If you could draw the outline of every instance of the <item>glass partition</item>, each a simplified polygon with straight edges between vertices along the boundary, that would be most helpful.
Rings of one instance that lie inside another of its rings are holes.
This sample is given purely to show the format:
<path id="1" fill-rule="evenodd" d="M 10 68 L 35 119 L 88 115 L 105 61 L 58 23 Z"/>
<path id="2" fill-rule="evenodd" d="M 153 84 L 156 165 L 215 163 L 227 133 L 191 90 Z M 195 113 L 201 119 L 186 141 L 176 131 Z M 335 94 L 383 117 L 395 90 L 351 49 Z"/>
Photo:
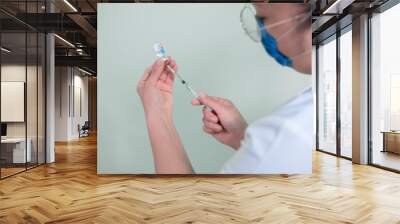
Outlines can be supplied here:
<path id="1" fill-rule="evenodd" d="M 0 64 L 0 91 L 1 95 L 0 100 L 1 141 L 0 148 L 0 177 L 1 179 L 37 166 L 37 165 L 45 163 L 45 70 L 46 53 L 45 48 L 46 43 L 45 34 L 26 24 L 17 20 L 11 16 L 0 12 L 0 45 L 1 49 Z M 17 13 L 43 13 L 44 1 L 20 1 L 18 2 L 1 2 L 0 6 L 15 7 Z"/>
<path id="2" fill-rule="evenodd" d="M 318 149 L 327 152 L 336 154 L 336 38 L 335 36 L 320 45 L 319 44 L 318 53 L 318 101 Z"/>
<path id="3" fill-rule="evenodd" d="M 372 121 L 371 128 L 372 151 L 370 155 L 372 164 L 400 171 L 400 64 L 398 60 L 398 55 L 400 51 L 400 42 L 399 44 L 400 34 L 397 29 L 400 18 L 400 6 L 399 4 L 383 12 L 375 15 L 371 19 L 372 58 L 371 87 L 371 116 L 370 120 Z"/>

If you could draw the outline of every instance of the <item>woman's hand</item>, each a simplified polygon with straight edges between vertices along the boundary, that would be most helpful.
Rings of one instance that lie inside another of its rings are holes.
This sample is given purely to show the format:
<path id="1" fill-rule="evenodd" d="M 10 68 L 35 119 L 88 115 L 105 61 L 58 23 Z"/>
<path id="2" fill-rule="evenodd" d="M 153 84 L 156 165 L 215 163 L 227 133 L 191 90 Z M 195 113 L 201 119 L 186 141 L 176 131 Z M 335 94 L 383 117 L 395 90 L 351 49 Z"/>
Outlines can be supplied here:
<path id="1" fill-rule="evenodd" d="M 211 135 L 219 141 L 224 144 L 230 146 L 236 150 L 240 148 L 241 141 L 244 137 L 245 130 L 247 127 L 247 123 L 233 103 L 229 100 L 217 97 L 213 97 L 203 94 L 197 99 L 193 99 L 192 102 L 193 105 L 206 105 L 212 108 L 214 111 L 209 111 L 205 106 L 203 109 L 203 130 L 207 133 Z"/>
<path id="2" fill-rule="evenodd" d="M 137 91 L 143 104 L 146 116 L 146 121 L 152 150 L 156 173 L 159 174 L 189 174 L 194 172 L 183 146 L 178 133 L 174 125 L 172 118 L 173 94 L 172 96 L 174 75 L 168 70 L 167 65 L 171 66 L 171 67 L 175 72 L 177 68 L 175 61 L 169 58 L 166 62 L 161 59 L 158 60 L 144 72 L 143 76 L 139 82 L 137 87 Z"/>
<path id="3" fill-rule="evenodd" d="M 172 96 L 173 87 L 174 75 L 168 70 L 167 65 L 171 66 L 174 71 L 178 69 L 175 61 L 170 58 L 166 62 L 161 59 L 156 60 L 153 65 L 147 68 L 144 73 L 137 86 L 137 91 L 141 99 L 145 112 L 146 116 L 151 116 L 153 115 L 158 116 L 165 115 L 169 118 L 172 118 L 173 102 L 173 94 Z"/>

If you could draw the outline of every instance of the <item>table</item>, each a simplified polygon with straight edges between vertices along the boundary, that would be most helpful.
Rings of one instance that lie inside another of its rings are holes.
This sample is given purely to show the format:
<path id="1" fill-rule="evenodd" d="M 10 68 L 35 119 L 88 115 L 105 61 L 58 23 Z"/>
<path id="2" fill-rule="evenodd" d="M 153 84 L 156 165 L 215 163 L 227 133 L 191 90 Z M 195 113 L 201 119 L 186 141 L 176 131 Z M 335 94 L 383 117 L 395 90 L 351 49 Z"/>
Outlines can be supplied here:
<path id="1" fill-rule="evenodd" d="M 398 154 L 400 154 L 400 131 L 384 131 L 380 133 L 383 133 L 383 151 L 381 152 L 390 152 Z"/>

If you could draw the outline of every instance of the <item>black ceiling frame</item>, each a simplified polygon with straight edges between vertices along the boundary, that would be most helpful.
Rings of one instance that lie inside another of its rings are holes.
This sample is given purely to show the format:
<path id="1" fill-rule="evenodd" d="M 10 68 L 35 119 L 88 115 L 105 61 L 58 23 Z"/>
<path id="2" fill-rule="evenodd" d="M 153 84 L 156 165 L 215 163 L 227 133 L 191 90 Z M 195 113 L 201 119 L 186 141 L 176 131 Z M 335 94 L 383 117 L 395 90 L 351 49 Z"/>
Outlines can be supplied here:
<path id="1" fill-rule="evenodd" d="M 319 29 L 313 33 L 312 41 L 313 45 L 321 44 L 322 43 L 329 42 L 330 38 L 335 34 L 337 29 L 341 30 L 352 24 L 353 19 L 358 17 L 363 14 L 376 13 L 381 13 L 391 8 L 400 3 L 400 0 L 386 0 L 383 4 L 364 10 L 363 12 L 355 13 L 350 12 L 349 8 L 343 11 L 343 14 L 339 14 L 330 19 L 330 20 Z"/>
<path id="2" fill-rule="evenodd" d="M 230 1 L 222 0 L 202 0 L 204 1 L 188 0 L 183 1 L 181 0 L 102 0 L 97 3 L 260 3 L 267 2 L 264 0 L 228 0 Z M 308 3 L 308 1 L 302 0 L 269 0 L 268 3 Z"/>
<path id="3" fill-rule="evenodd" d="M 387 0 L 386 2 L 381 5 L 377 7 L 372 10 L 373 13 L 382 13 L 391 8 L 400 3 L 400 0 Z"/>
<path id="4" fill-rule="evenodd" d="M 1 7 L 0 8 L 0 13 L 2 13 L 7 16 L 13 21 L 17 22 L 15 23 L 20 23 L 23 28 L 28 28 L 33 31 L 36 32 L 40 32 L 36 27 L 32 26 L 24 21 L 24 19 L 19 18 L 15 15 L 7 10 Z M 2 30 L 3 32 L 5 29 L 3 25 Z M 24 30 L 23 30 L 24 32 L 26 31 Z"/>

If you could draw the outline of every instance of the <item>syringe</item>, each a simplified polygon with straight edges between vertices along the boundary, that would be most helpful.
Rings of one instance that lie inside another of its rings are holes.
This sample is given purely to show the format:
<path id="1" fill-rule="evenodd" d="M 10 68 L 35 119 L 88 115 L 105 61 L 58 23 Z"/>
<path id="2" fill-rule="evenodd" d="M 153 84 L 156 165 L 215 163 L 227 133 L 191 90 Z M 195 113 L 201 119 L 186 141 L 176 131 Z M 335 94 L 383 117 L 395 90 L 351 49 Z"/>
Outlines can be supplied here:
<path id="1" fill-rule="evenodd" d="M 175 76 L 178 77 L 178 78 L 180 81 L 192 95 L 195 98 L 199 98 L 199 94 L 189 85 L 187 81 L 184 80 L 182 76 L 171 67 L 172 66 L 167 65 L 168 70 Z M 155 43 L 153 47 L 157 57 L 161 58 L 165 61 L 168 60 L 168 59 L 166 55 L 166 51 L 164 47 L 161 43 Z M 210 111 L 212 111 L 212 108 L 206 105 L 204 106 Z"/>

